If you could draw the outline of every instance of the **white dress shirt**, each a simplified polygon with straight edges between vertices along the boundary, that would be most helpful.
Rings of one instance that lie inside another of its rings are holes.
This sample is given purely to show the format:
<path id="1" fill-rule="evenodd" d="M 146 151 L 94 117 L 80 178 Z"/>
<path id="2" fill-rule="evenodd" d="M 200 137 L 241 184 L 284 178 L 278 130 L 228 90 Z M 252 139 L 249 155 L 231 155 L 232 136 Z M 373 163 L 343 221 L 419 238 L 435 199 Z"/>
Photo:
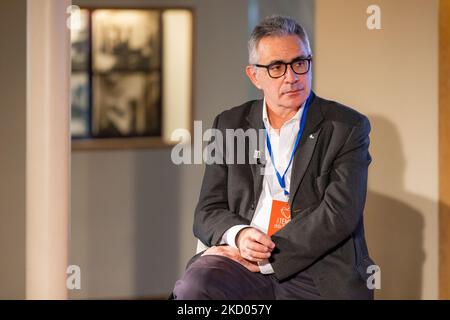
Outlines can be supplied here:
<path id="1" fill-rule="evenodd" d="M 264 98 L 263 105 L 263 121 L 270 139 L 274 161 L 280 176 L 282 176 L 290 160 L 300 125 L 300 121 L 304 108 L 305 102 L 301 107 L 295 115 L 295 116 L 283 124 L 278 133 L 271 127 L 268 116 L 266 102 Z M 268 231 L 272 204 L 273 199 L 287 202 L 288 198 L 279 184 L 270 156 L 267 149 L 267 144 L 265 144 L 266 165 L 265 165 L 262 191 L 250 225 L 265 233 Z M 236 225 L 227 230 L 223 235 L 221 243 L 225 243 L 233 247 L 237 248 L 235 240 L 238 232 L 244 228 L 249 227 L 248 225 Z M 275 273 L 267 259 L 259 264 L 261 273 L 266 274 Z M 292 168 L 292 162 L 285 176 L 285 180 L 286 190 L 289 192 Z"/>

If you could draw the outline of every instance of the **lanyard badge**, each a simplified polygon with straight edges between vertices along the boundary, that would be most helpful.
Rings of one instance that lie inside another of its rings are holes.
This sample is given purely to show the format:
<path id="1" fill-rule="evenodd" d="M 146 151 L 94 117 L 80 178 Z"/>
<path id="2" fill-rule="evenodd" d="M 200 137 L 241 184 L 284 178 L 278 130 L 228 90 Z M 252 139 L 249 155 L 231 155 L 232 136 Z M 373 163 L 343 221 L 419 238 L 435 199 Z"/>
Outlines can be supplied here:
<path id="1" fill-rule="evenodd" d="M 290 159 L 286 168 L 283 174 L 284 175 L 280 175 L 275 165 L 274 158 L 271 145 L 269 136 L 265 127 L 267 148 L 276 174 L 278 182 L 280 186 L 283 190 L 285 196 L 288 197 L 289 193 L 286 187 L 285 180 L 285 176 L 289 168 L 292 163 L 295 152 L 297 148 L 305 127 L 307 113 L 310 105 L 311 95 L 307 99 L 300 121 L 299 131 L 297 135 L 292 153 Z M 272 204 L 270 217 L 269 226 L 267 234 L 270 236 L 278 231 L 284 227 L 291 219 L 291 215 L 289 203 L 285 201 L 281 201 L 273 199 Z"/>
<path id="2" fill-rule="evenodd" d="M 295 142 L 294 147 L 287 166 L 283 174 L 284 175 L 280 175 L 275 165 L 275 163 L 271 145 L 269 136 L 266 127 L 265 129 L 266 141 L 268 152 L 270 156 L 276 175 L 279 185 L 283 189 L 284 195 L 289 196 L 289 192 L 286 188 L 285 180 L 285 176 L 288 170 L 292 163 L 295 152 L 297 148 L 306 124 L 306 118 L 310 103 L 311 97 L 311 93 L 305 104 L 303 112 L 300 121 L 300 125 L 298 133 Z"/>

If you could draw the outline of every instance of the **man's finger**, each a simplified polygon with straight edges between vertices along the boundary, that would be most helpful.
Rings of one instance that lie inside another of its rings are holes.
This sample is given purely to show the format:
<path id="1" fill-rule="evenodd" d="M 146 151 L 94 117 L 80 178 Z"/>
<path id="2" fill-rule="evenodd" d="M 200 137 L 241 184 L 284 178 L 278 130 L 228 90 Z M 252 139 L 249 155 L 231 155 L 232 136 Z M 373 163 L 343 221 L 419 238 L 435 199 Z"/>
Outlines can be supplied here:
<path id="1" fill-rule="evenodd" d="M 249 241 L 247 244 L 247 249 L 250 250 L 260 253 L 265 253 L 270 252 L 270 250 L 267 246 L 263 245 L 258 242 L 254 241 Z"/>
<path id="2" fill-rule="evenodd" d="M 258 265 L 244 259 L 241 259 L 243 260 L 239 262 L 250 271 L 253 272 L 260 272 L 260 269 Z"/>
<path id="3" fill-rule="evenodd" d="M 255 241 L 267 247 L 272 250 L 275 246 L 275 243 L 265 234 L 261 232 L 257 231 L 258 232 L 252 233 L 250 234 L 250 238 Z"/>
<path id="4" fill-rule="evenodd" d="M 271 254 L 268 252 L 263 253 L 255 251 L 249 249 L 247 250 L 246 251 L 246 255 L 252 258 L 252 261 L 257 261 L 259 262 L 265 259 L 267 259 L 269 258 Z"/>

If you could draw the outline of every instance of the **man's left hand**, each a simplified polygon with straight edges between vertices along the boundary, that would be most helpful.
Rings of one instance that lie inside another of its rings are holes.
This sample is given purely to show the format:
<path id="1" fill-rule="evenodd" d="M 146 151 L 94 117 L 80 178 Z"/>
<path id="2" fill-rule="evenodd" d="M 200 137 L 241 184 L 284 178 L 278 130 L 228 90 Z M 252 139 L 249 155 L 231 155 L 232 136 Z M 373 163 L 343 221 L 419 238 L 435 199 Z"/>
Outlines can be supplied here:
<path id="1" fill-rule="evenodd" d="M 215 246 L 208 248 L 202 255 L 202 256 L 207 255 L 217 255 L 226 257 L 235 261 L 239 263 L 248 269 L 249 271 L 254 272 L 260 272 L 260 269 L 257 263 L 252 262 L 245 259 L 240 255 L 239 250 L 239 249 L 228 246 Z"/>

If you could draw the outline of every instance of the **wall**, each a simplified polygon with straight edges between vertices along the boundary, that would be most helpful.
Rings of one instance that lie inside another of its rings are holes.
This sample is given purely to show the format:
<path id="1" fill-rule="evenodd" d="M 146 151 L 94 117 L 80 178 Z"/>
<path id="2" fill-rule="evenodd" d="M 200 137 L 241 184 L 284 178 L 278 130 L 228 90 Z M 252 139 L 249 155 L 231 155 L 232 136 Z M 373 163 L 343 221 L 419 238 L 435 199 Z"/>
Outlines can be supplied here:
<path id="1" fill-rule="evenodd" d="M 369 248 L 375 260 L 381 267 L 381 290 L 377 291 L 377 297 L 387 299 L 436 299 L 438 292 L 438 79 L 438 23 L 438 1 L 418 0 L 375 1 L 381 8 L 382 29 L 370 31 L 366 28 L 367 8 L 374 1 L 360 0 L 341 1 L 317 0 L 316 4 L 315 39 L 315 80 L 317 93 L 354 107 L 369 116 L 372 126 L 370 150 L 373 158 L 369 176 L 369 188 L 366 213 L 366 224 Z"/>
<path id="2" fill-rule="evenodd" d="M 1 113 L 0 122 L 0 175 L 0 248 L 1 257 L 0 262 L 0 299 L 25 299 L 25 171 L 26 165 L 25 160 L 26 152 L 26 0 L 17 0 L 17 1 L 0 1 L 0 37 L 5 44 L 0 52 L 0 94 L 2 101 L 0 108 Z"/>

